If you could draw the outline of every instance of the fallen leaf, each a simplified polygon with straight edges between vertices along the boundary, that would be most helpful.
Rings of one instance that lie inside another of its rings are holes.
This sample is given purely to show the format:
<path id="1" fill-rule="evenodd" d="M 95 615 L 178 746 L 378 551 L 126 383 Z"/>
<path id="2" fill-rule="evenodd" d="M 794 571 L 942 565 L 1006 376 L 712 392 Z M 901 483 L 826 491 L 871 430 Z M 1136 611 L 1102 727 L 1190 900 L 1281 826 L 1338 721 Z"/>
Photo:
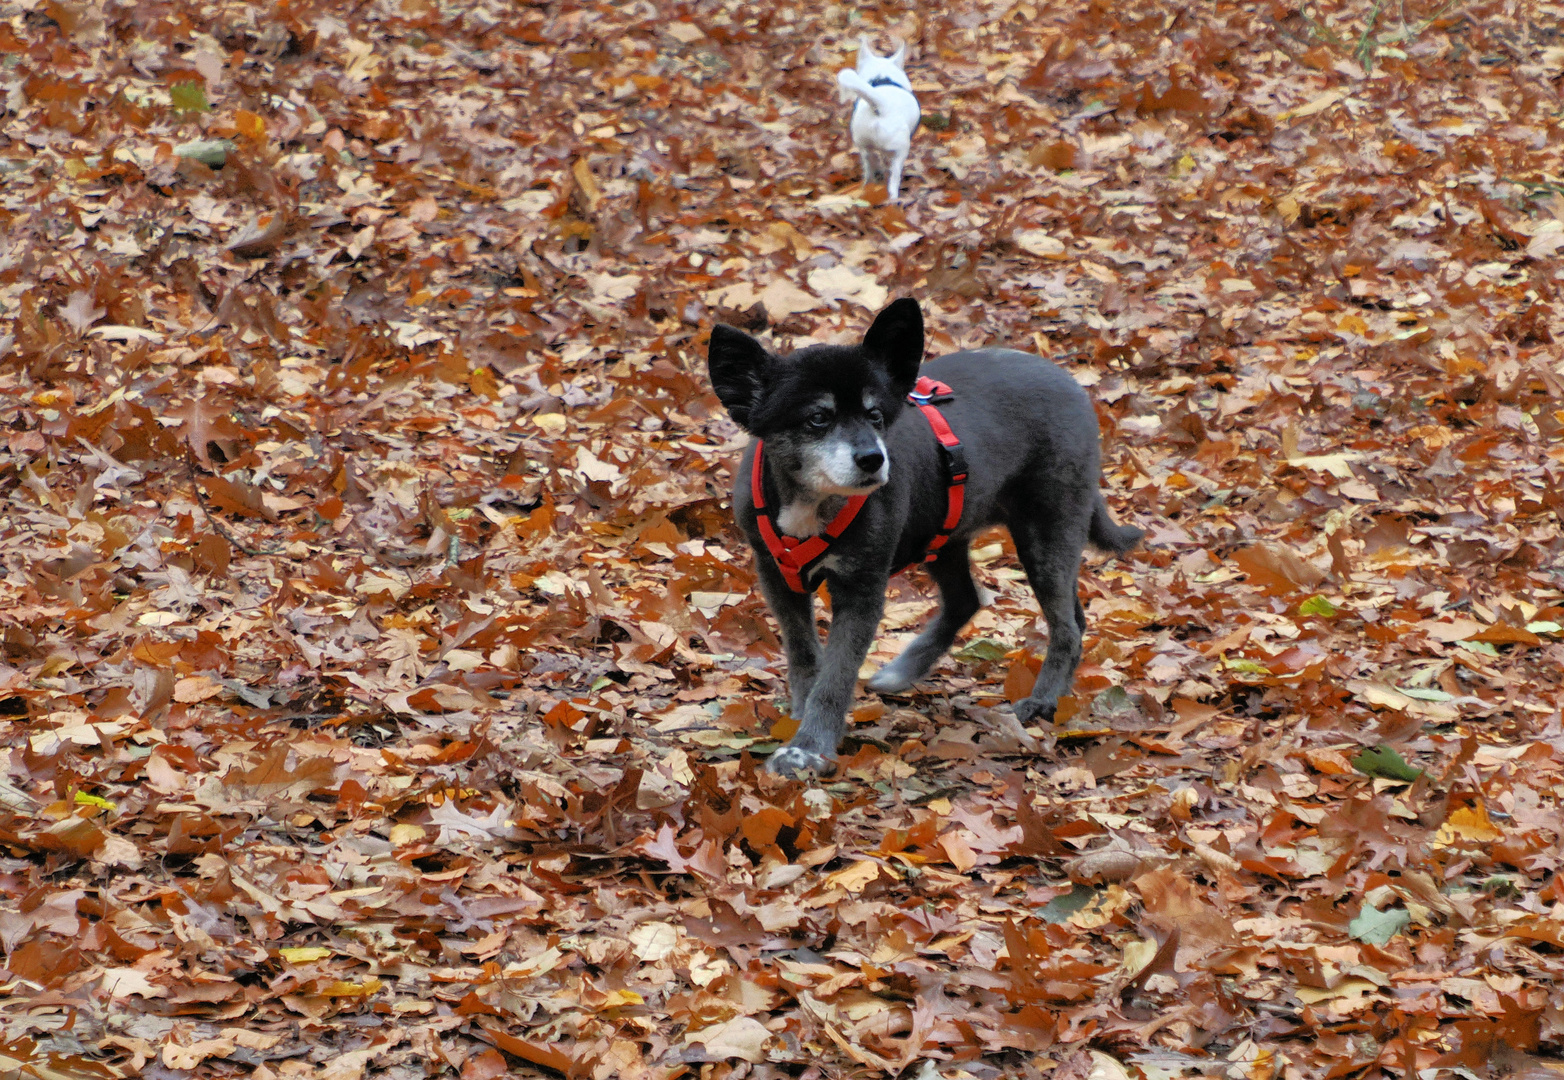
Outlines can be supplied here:
<path id="1" fill-rule="evenodd" d="M 753 1017 L 739 1016 L 686 1034 L 686 1045 L 702 1044 L 708 1060 L 739 1060 L 756 1063 L 766 1060 L 765 1048 L 771 1038 L 771 1033 Z"/>

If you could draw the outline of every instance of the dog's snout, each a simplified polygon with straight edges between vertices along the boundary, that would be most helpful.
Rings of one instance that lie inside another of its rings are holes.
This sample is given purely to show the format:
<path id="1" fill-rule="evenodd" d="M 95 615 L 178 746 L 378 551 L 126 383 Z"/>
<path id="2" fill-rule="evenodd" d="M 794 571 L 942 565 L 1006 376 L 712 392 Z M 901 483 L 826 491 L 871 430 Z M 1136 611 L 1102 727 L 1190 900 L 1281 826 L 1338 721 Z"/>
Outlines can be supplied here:
<path id="1" fill-rule="evenodd" d="M 855 457 L 855 463 L 862 472 L 872 474 L 878 472 L 885 460 L 885 454 L 879 449 L 858 452 Z"/>

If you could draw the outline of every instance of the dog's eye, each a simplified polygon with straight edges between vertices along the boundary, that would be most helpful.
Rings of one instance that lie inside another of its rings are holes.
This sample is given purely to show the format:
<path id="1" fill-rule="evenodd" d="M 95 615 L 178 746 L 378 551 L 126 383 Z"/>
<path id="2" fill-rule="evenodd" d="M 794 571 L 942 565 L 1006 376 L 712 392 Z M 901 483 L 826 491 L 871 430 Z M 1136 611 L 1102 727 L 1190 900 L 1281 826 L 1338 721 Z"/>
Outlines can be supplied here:
<path id="1" fill-rule="evenodd" d="M 833 416 L 829 410 L 821 408 L 816 410 L 809 414 L 807 421 L 810 426 L 815 429 L 822 430 L 830 426 Z"/>
<path id="2" fill-rule="evenodd" d="M 877 427 L 882 425 L 884 421 L 884 413 L 878 408 L 871 408 L 866 411 L 866 416 L 870 423 Z"/>

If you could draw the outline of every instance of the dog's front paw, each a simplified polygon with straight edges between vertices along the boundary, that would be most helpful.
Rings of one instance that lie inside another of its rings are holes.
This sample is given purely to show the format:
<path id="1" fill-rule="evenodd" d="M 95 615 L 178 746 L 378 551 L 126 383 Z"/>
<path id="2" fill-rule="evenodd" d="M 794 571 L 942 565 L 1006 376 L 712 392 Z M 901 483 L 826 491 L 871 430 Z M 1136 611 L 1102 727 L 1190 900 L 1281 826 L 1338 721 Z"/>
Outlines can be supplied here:
<path id="1" fill-rule="evenodd" d="M 899 694 L 911 689 L 915 680 L 897 669 L 896 665 L 893 663 L 882 668 L 867 680 L 866 686 L 870 691 L 885 694 Z"/>
<path id="2" fill-rule="evenodd" d="M 1016 703 L 1014 707 L 1015 716 L 1021 725 L 1029 724 L 1035 721 L 1052 722 L 1057 706 L 1057 700 L 1050 700 L 1038 701 L 1028 698 Z"/>
<path id="3" fill-rule="evenodd" d="M 766 770 L 774 775 L 791 777 L 810 772 L 823 776 L 834 772 L 834 763 L 830 758 L 799 746 L 787 745 L 776 751 L 766 763 Z"/>

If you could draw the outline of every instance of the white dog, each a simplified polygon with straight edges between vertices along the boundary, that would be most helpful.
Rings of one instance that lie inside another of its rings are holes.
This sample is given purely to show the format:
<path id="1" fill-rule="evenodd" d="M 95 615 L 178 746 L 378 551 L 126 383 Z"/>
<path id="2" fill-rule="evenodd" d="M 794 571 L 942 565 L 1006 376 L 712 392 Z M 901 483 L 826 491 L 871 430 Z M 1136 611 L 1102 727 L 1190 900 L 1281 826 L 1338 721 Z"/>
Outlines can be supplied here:
<path id="1" fill-rule="evenodd" d="M 910 147 L 911 137 L 920 120 L 920 108 L 904 70 L 906 43 L 900 42 L 892 55 L 885 57 L 875 55 L 866 36 L 860 38 L 856 67 L 838 72 L 839 94 L 843 102 L 857 98 L 851 121 L 851 135 L 863 166 L 865 183 L 881 172 L 885 176 L 890 200 L 898 199 L 901 175 Z"/>

